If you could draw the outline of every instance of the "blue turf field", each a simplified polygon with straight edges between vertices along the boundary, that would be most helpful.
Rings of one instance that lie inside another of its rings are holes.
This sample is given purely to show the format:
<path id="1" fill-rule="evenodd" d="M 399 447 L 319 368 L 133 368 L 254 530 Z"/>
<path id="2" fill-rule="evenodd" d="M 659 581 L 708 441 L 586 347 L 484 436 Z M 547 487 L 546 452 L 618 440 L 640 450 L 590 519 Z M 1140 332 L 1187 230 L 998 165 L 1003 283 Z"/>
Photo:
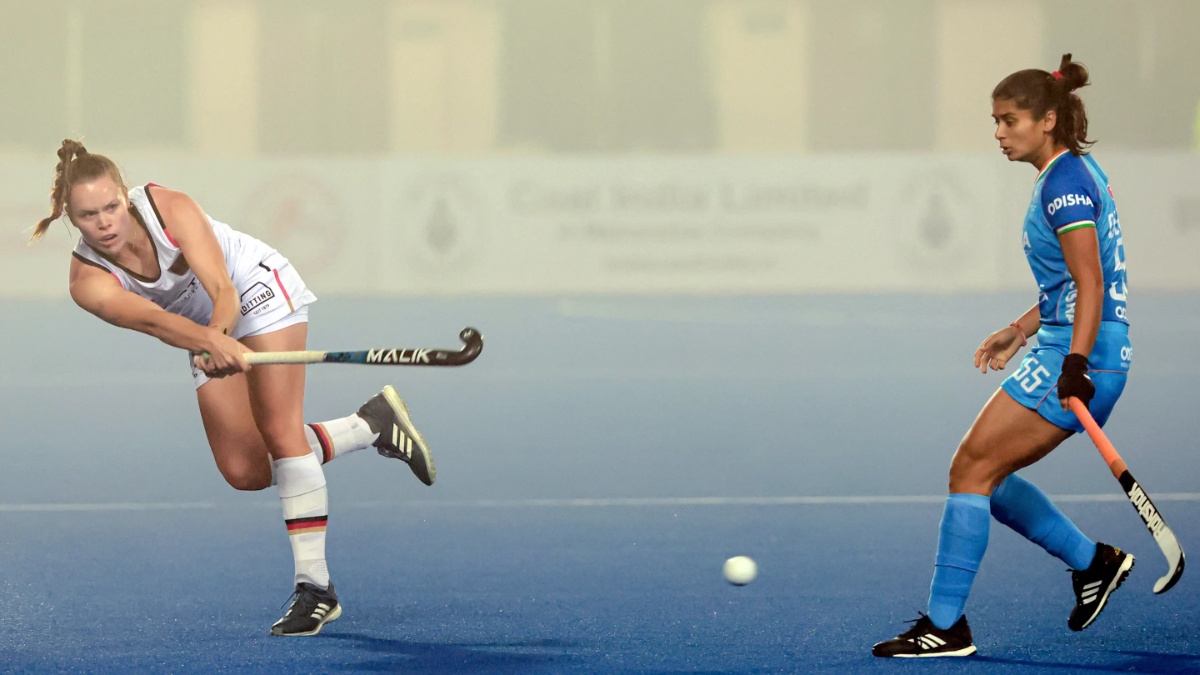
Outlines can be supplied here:
<path id="1" fill-rule="evenodd" d="M 1073 439 L 1026 475 L 1056 496 L 1087 533 L 1134 551 L 1138 566 L 1095 625 L 1079 635 L 1064 626 L 1073 599 L 1065 566 L 997 524 L 968 609 L 981 656 L 949 662 L 881 662 L 868 656 L 871 643 L 893 635 L 924 606 L 950 452 L 1000 378 L 971 372 L 969 360 L 980 339 L 1029 306 L 1022 294 L 874 297 L 477 299 L 389 301 L 325 299 L 314 306 L 311 347 L 456 346 L 458 329 L 475 324 L 487 341 L 479 362 L 452 372 L 318 365 L 309 369 L 309 417 L 323 419 L 348 413 L 387 381 L 397 385 L 438 458 L 439 482 L 426 489 L 399 464 L 362 451 L 326 467 L 331 493 L 330 564 L 346 613 L 314 639 L 279 639 L 266 634 L 290 591 L 291 558 L 274 492 L 236 493 L 223 484 L 205 447 L 184 358 L 151 339 L 114 330 L 60 302 L 6 302 L 0 341 L 10 349 L 0 396 L 6 448 L 0 496 L 0 671 L 161 672 L 654 673 L 1200 671 L 1200 573 L 1193 569 L 1163 597 L 1149 591 L 1166 564 L 1086 437 Z M 1200 368 L 1188 355 L 1200 326 L 1200 297 L 1144 293 L 1133 302 L 1135 359 L 1129 386 L 1107 430 L 1192 555 L 1200 555 L 1200 509 L 1193 386 Z M 744 589 L 723 583 L 720 564 L 735 553 L 757 558 L 761 576 Z"/>

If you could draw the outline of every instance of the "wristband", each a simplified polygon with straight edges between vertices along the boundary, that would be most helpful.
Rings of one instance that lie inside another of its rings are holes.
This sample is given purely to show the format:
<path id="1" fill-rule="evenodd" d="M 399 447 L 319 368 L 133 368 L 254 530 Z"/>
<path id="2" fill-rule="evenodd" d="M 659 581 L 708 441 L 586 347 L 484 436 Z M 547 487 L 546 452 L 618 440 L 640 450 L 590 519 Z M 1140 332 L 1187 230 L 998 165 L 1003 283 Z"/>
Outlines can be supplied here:
<path id="1" fill-rule="evenodd" d="M 1023 347 L 1027 345 L 1027 339 L 1024 333 L 1023 329 L 1018 323 L 1014 321 L 1008 325 L 1017 329 L 1019 336 L 1021 340 L 1021 346 Z"/>
<path id="2" fill-rule="evenodd" d="M 1088 371 L 1088 360 L 1086 356 L 1076 353 L 1069 353 L 1064 358 L 1061 371 L 1064 375 L 1086 375 Z"/>

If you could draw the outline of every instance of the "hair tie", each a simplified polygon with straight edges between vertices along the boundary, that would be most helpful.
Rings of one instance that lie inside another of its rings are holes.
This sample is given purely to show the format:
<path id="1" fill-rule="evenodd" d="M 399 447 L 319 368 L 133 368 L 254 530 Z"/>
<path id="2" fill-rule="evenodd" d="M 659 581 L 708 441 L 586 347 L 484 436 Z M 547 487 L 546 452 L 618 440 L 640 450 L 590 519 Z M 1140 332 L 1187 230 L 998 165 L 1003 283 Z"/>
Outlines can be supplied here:
<path id="1" fill-rule="evenodd" d="M 1051 73 L 1052 77 L 1057 80 L 1062 80 L 1064 76 L 1063 75 L 1060 71 L 1056 70 Z"/>

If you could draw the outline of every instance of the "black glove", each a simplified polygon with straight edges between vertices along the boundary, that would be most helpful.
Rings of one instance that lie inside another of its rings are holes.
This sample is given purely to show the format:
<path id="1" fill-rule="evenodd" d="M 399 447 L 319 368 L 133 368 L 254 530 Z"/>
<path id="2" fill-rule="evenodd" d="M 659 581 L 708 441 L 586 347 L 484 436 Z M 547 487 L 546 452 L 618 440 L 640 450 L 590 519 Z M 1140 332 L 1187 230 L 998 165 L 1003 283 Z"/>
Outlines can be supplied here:
<path id="1" fill-rule="evenodd" d="M 1078 398 L 1087 408 L 1095 393 L 1095 387 L 1088 374 L 1088 362 L 1085 356 L 1075 353 L 1069 353 L 1063 360 L 1060 378 L 1057 383 L 1059 400 L 1065 403 L 1069 397 Z"/>

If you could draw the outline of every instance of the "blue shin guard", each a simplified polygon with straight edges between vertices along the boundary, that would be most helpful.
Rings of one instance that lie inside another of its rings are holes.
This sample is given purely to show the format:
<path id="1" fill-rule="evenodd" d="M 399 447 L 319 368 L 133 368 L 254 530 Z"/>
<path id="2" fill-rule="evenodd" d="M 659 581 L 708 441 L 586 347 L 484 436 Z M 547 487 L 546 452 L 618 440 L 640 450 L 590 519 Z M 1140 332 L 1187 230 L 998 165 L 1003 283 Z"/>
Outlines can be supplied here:
<path id="1" fill-rule="evenodd" d="M 1050 500 L 1038 487 L 1015 474 L 1011 474 L 993 491 L 991 502 L 991 513 L 997 520 L 1065 562 L 1073 570 L 1083 570 L 1089 567 L 1095 555 L 1097 545 L 1082 533 Z"/>
<path id="2" fill-rule="evenodd" d="M 940 527 L 935 567 L 928 604 L 928 615 L 933 624 L 943 630 L 951 628 L 961 616 L 975 576 L 987 547 L 991 516 L 988 496 L 954 492 L 946 500 Z"/>

